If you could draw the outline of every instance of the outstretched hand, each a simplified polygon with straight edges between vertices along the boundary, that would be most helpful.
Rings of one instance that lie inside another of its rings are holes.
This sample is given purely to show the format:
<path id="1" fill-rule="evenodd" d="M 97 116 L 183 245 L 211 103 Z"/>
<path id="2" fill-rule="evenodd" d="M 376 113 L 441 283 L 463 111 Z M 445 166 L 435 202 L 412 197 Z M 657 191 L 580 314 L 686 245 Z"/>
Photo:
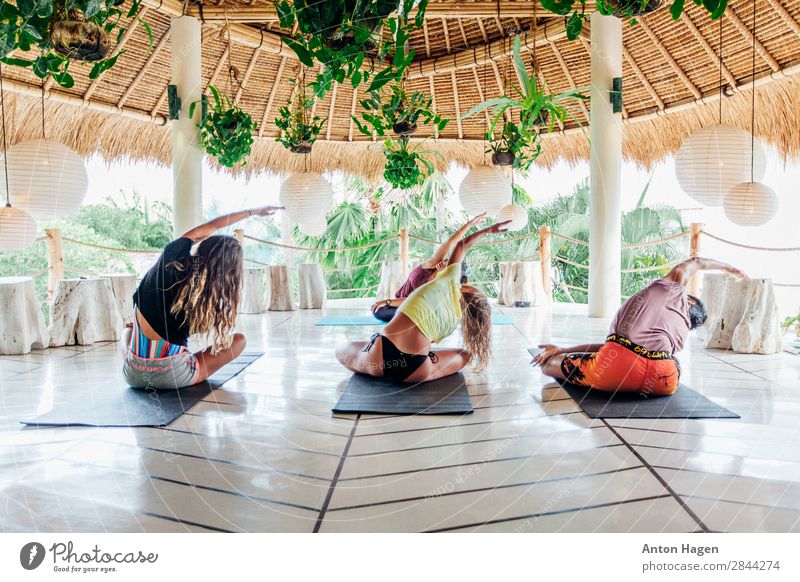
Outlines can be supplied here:
<path id="1" fill-rule="evenodd" d="M 263 206 L 265 207 L 254 208 L 249 211 L 252 216 L 269 216 L 273 214 L 278 210 L 282 210 L 286 207 L 278 206 Z"/>
<path id="2" fill-rule="evenodd" d="M 499 233 L 507 232 L 508 228 L 506 227 L 513 221 L 509 220 L 499 222 L 492 225 L 486 229 L 486 232 L 494 234 Z"/>
<path id="3" fill-rule="evenodd" d="M 560 348 L 553 344 L 542 344 L 538 346 L 542 351 L 533 358 L 531 362 L 531 366 L 544 366 L 551 358 L 560 353 Z"/>
<path id="4" fill-rule="evenodd" d="M 474 225 L 476 224 L 486 217 L 487 213 L 488 212 L 484 211 L 476 216 L 469 220 L 468 224 L 470 225 Z"/>
<path id="5" fill-rule="evenodd" d="M 732 266 L 727 267 L 722 270 L 738 278 L 743 280 L 749 278 L 744 272 L 737 268 Z"/>

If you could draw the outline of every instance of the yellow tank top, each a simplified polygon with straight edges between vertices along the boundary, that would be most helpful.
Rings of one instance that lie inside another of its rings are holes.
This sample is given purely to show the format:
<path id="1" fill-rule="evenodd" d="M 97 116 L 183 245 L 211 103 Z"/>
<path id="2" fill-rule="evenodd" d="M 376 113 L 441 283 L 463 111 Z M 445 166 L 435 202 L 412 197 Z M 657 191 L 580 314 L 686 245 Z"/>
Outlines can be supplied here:
<path id="1" fill-rule="evenodd" d="M 433 280 L 421 286 L 411 293 L 398 308 L 398 312 L 406 315 L 431 342 L 437 343 L 451 334 L 457 326 L 461 318 L 460 291 L 461 263 L 454 263 L 438 273 Z"/>

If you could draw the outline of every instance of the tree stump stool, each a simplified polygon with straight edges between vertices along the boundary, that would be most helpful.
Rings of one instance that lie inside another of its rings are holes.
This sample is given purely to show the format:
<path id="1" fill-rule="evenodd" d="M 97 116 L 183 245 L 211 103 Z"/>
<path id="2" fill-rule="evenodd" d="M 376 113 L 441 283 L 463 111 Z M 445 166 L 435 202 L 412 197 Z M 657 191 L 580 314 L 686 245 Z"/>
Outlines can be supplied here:
<path id="1" fill-rule="evenodd" d="M 299 265 L 298 269 L 299 291 L 299 305 L 300 309 L 321 309 L 325 304 L 327 296 L 325 278 L 320 264 L 306 264 Z"/>
<path id="2" fill-rule="evenodd" d="M 287 266 L 283 265 L 269 265 L 270 285 L 270 294 L 269 311 L 290 311 L 295 309 L 291 292 L 291 283 Z"/>
<path id="3" fill-rule="evenodd" d="M 33 349 L 45 349 L 49 343 L 49 336 L 42 312 L 38 302 L 32 278 L 28 277 L 0 277 L 0 354 L 7 355 L 18 354 L 27 354 Z"/>
<path id="4" fill-rule="evenodd" d="M 711 348 L 729 349 L 741 353 L 773 354 L 782 351 L 782 339 L 778 311 L 771 279 L 760 279 L 740 280 L 728 274 L 711 274 L 705 273 L 703 277 L 702 298 L 708 314 L 708 319 L 705 325 L 706 347 Z"/>
<path id="5" fill-rule="evenodd" d="M 137 287 L 137 283 L 136 276 L 131 274 L 107 274 L 102 277 L 110 281 L 112 290 L 116 303 L 124 324 L 128 324 L 133 322 L 134 307 L 133 306 L 133 294 Z"/>
<path id="6" fill-rule="evenodd" d="M 67 345 L 87 345 L 102 341 L 116 341 L 120 339 L 123 326 L 122 318 L 118 309 L 110 281 L 105 278 L 89 278 L 85 279 L 63 279 L 58 281 L 50 307 L 50 346 L 55 347 Z"/>
<path id="7" fill-rule="evenodd" d="M 243 281 L 242 298 L 239 307 L 238 312 L 244 314 L 257 314 L 264 313 L 267 309 L 267 292 L 265 280 L 266 272 L 264 268 L 253 268 L 247 267 L 243 269 Z"/>
<path id="8" fill-rule="evenodd" d="M 547 304 L 547 296 L 543 286 L 541 265 L 538 261 L 532 261 L 518 262 L 510 261 L 499 263 L 500 280 L 498 298 L 498 304 L 515 307 L 528 307 Z"/>
<path id="9" fill-rule="evenodd" d="M 402 272 L 402 266 L 399 260 L 384 261 L 381 268 L 380 279 L 376 292 L 376 298 L 381 299 L 394 298 L 396 293 L 405 281 Z"/>

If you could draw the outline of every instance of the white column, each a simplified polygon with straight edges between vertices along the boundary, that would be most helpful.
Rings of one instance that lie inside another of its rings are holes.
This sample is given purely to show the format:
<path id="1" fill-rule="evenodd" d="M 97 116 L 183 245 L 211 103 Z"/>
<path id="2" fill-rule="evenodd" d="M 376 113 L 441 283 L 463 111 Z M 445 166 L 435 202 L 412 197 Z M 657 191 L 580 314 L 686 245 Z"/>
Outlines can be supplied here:
<path id="1" fill-rule="evenodd" d="M 613 113 L 610 97 L 613 78 L 622 76 L 622 21 L 612 16 L 604 16 L 597 12 L 591 14 L 591 102 L 590 125 L 590 184 L 591 188 L 590 227 L 589 317 L 611 317 L 620 306 L 621 290 L 621 219 L 620 188 L 622 128 L 620 114 Z"/>
<path id="2" fill-rule="evenodd" d="M 184 16 L 171 18 L 171 46 L 172 84 L 176 85 L 181 102 L 180 118 L 172 122 L 173 222 L 175 235 L 178 236 L 202 222 L 202 173 L 203 155 L 199 145 L 199 130 L 197 126 L 201 118 L 201 107 L 196 106 L 193 118 L 188 117 L 191 103 L 201 100 L 202 89 L 201 68 L 201 23 L 194 17 Z"/>

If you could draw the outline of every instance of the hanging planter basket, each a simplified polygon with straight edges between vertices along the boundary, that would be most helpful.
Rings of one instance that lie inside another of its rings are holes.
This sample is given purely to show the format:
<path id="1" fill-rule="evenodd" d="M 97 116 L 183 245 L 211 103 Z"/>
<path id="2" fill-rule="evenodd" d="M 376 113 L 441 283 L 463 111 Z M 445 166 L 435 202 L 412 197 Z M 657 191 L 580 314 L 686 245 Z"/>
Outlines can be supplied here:
<path id="1" fill-rule="evenodd" d="M 513 166 L 516 157 L 513 152 L 505 151 L 499 151 L 497 152 L 493 152 L 492 157 L 491 157 L 493 165 L 498 166 Z"/>
<path id="2" fill-rule="evenodd" d="M 663 0 L 609 0 L 609 4 L 613 9 L 613 14 L 618 18 L 627 18 L 645 15 L 655 11 L 663 6 Z"/>
<path id="3" fill-rule="evenodd" d="M 308 154 L 312 151 L 313 141 L 307 140 L 297 144 L 291 145 L 289 149 L 291 153 L 302 154 Z"/>
<path id="4" fill-rule="evenodd" d="M 548 127 L 550 120 L 550 112 L 547 110 L 541 110 L 533 122 L 534 127 Z"/>
<path id="5" fill-rule="evenodd" d="M 72 9 L 63 19 L 53 23 L 50 36 L 53 43 L 53 48 L 58 52 L 72 59 L 86 61 L 98 61 L 104 59 L 110 51 L 110 42 L 104 29 L 96 24 L 85 20 L 80 12 Z"/>
<path id="6" fill-rule="evenodd" d="M 406 121 L 393 124 L 393 130 L 396 135 L 401 136 L 405 136 L 412 135 L 416 132 L 417 128 L 417 124 L 415 123 L 412 124 Z"/>

